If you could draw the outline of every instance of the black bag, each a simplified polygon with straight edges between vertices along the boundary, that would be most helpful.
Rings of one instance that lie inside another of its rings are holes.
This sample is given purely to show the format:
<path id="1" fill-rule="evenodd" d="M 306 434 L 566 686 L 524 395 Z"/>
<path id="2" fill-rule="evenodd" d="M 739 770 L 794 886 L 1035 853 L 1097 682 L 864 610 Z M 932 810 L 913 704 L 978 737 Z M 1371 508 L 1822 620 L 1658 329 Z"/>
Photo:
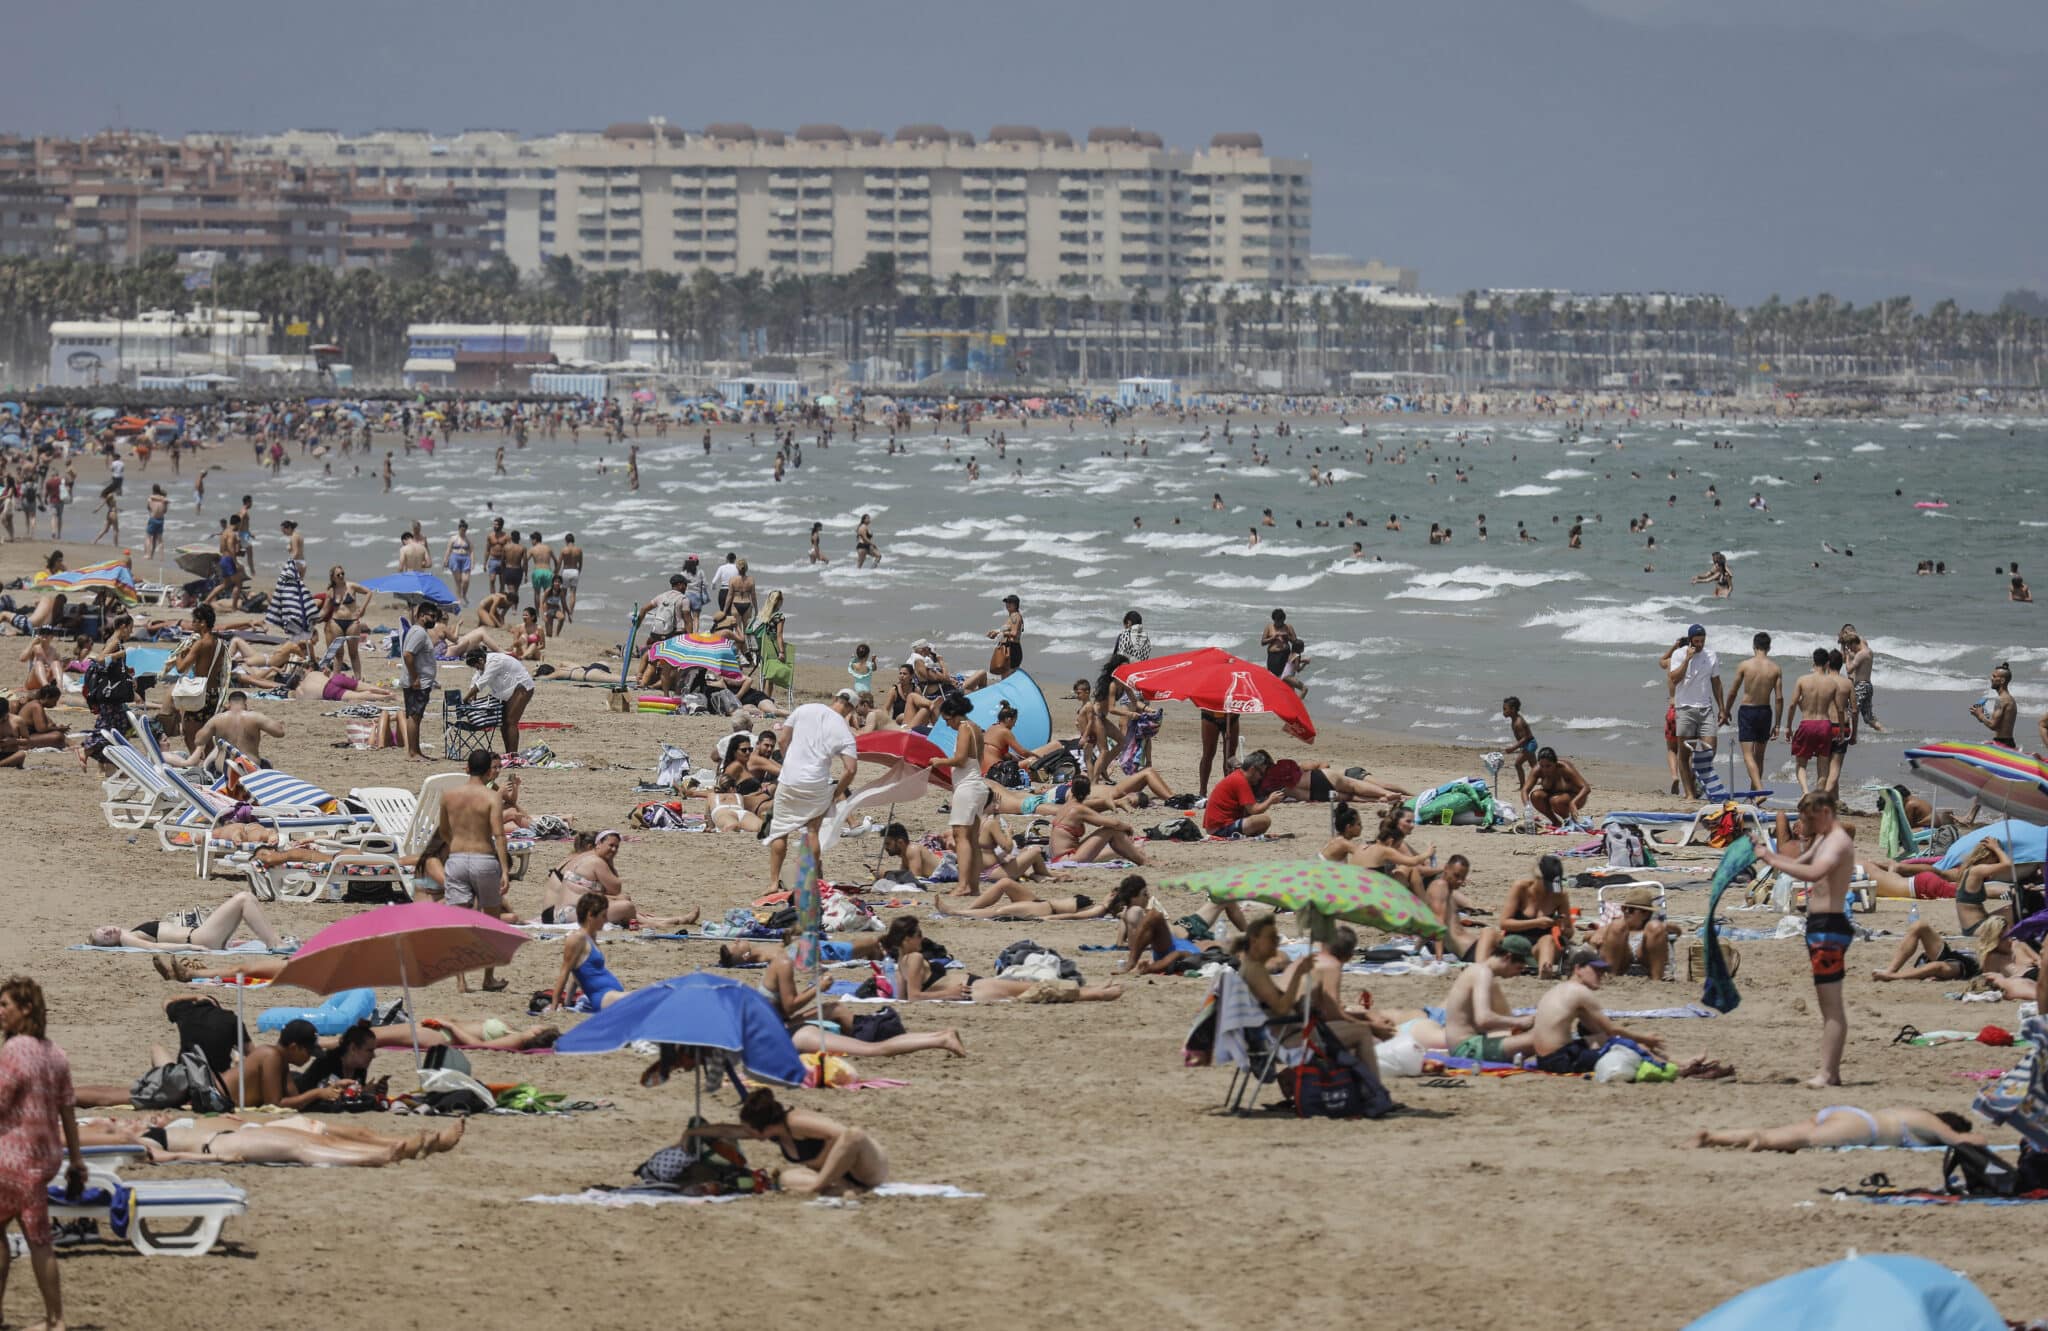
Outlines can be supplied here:
<path id="1" fill-rule="evenodd" d="M 1198 842 L 1205 839 L 1205 833 L 1199 825 L 1187 817 L 1177 817 L 1157 826 L 1147 829 L 1145 835 L 1148 840 L 1170 840 L 1186 842 Z"/>
<path id="2" fill-rule="evenodd" d="M 1028 783 L 1015 757 L 1004 758 L 990 767 L 985 775 L 988 781 L 1006 788 L 1015 789 L 1025 787 Z"/>
<path id="3" fill-rule="evenodd" d="M 852 1019 L 848 1033 L 851 1038 L 868 1043 L 878 1043 L 906 1033 L 906 1028 L 898 1012 L 892 1007 L 883 1007 L 872 1012 L 860 1014 Z"/>
<path id="4" fill-rule="evenodd" d="M 225 1113 L 234 1106 L 223 1093 L 205 1056 L 198 1049 L 187 1049 L 181 1053 L 177 1061 L 150 1069 L 131 1088 L 131 1102 L 139 1108 L 167 1109 L 189 1107 L 196 1113 L 209 1114 Z"/>
<path id="5" fill-rule="evenodd" d="M 111 707 L 124 707 L 135 701 L 136 683 L 134 672 L 127 666 L 124 654 L 92 661 L 88 666 L 83 679 L 83 694 L 85 703 L 96 712 Z"/>
<path id="6" fill-rule="evenodd" d="M 786 931 L 794 929 L 799 921 L 799 915 L 794 907 L 786 906 L 775 911 L 764 923 L 770 930 Z"/>
<path id="7" fill-rule="evenodd" d="M 1980 1197 L 2010 1197 L 2020 1190 L 2020 1170 L 2012 1164 L 2002 1160 L 1986 1148 L 1966 1143 L 1958 1143 L 1947 1147 L 1943 1162 L 1944 1189 L 1951 1194 Z"/>
<path id="8" fill-rule="evenodd" d="M 387 879 L 351 879 L 346 882 L 342 896 L 343 903 L 377 905 L 405 902 L 409 900 L 401 886 Z"/>

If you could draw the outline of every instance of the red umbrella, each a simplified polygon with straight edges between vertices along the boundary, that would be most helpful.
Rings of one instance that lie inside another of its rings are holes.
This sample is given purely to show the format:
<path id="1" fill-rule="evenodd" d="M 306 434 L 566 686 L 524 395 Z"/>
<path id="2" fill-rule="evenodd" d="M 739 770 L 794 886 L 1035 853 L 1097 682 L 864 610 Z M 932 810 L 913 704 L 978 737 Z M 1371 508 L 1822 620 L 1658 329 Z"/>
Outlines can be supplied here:
<path id="1" fill-rule="evenodd" d="M 925 736 L 911 730 L 898 729 L 864 733 L 856 737 L 856 748 L 860 760 L 880 763 L 901 762 L 910 766 L 926 770 L 930 781 L 946 789 L 951 789 L 953 768 L 931 769 L 931 764 L 949 755 Z"/>
<path id="2" fill-rule="evenodd" d="M 1301 697 L 1265 668 L 1212 647 L 1186 653 L 1127 663 L 1115 671 L 1116 677 L 1148 701 L 1187 700 L 1203 710 L 1228 714 L 1270 713 L 1278 717 L 1291 735 L 1312 744 L 1316 730 Z"/>

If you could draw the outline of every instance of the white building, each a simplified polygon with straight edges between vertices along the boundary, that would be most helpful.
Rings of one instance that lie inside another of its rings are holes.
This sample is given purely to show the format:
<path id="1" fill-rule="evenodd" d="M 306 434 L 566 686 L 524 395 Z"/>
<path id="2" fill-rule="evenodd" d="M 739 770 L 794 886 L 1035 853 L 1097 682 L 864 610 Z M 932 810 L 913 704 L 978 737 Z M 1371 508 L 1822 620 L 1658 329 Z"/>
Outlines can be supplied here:
<path id="1" fill-rule="evenodd" d="M 498 131 L 468 131 L 446 138 L 408 130 L 347 137 L 322 130 L 236 140 L 238 154 L 349 168 L 368 179 L 453 190 L 483 210 L 485 235 L 524 272 L 560 255 L 594 270 L 842 275 L 859 269 L 870 254 L 889 254 L 904 279 L 1032 282 L 1051 291 L 1162 290 L 1177 283 L 1230 282 L 1276 288 L 1310 281 L 1310 168 L 1307 160 L 1269 157 L 1256 133 L 1218 134 L 1201 150 L 1169 149 L 1157 134 L 1128 128 L 1096 128 L 1079 141 L 1065 131 L 997 125 L 985 139 L 933 124 L 907 125 L 892 134 L 808 124 L 791 134 L 734 123 L 689 132 L 657 120 L 533 140 Z"/>
<path id="2" fill-rule="evenodd" d="M 60 321 L 50 325 L 51 348 L 46 383 L 59 387 L 111 384 L 145 375 L 183 379 L 210 374 L 238 376 L 247 357 L 269 354 L 270 325 L 256 312 L 223 310 L 181 315 L 167 311 L 145 312 L 134 320 Z"/>

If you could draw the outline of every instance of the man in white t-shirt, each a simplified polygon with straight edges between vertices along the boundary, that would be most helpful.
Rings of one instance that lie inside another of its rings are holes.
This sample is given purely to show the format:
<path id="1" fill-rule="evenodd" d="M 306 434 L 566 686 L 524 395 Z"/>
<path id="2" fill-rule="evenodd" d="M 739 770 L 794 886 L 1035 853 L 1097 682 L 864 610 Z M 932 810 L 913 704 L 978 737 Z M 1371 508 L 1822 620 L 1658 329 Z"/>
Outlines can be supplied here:
<path id="1" fill-rule="evenodd" d="M 102 498 L 111 495 L 120 495 L 124 490 L 125 460 L 116 454 L 108 461 L 108 482 L 102 493 Z"/>
<path id="2" fill-rule="evenodd" d="M 823 818 L 851 787 L 858 767 L 855 739 L 847 720 L 858 702 L 851 689 L 843 689 L 828 703 L 809 703 L 796 707 L 777 730 L 782 765 L 770 821 L 764 833 L 769 846 L 769 892 L 778 891 L 790 834 L 802 829 L 805 846 L 819 858 L 819 873 L 824 876 L 818 837 Z M 835 780 L 833 773 L 835 759 L 842 770 Z"/>
<path id="3" fill-rule="evenodd" d="M 729 585 L 738 574 L 735 552 L 727 552 L 724 561 L 712 574 L 711 585 L 719 612 L 723 613 L 728 602 Z"/>
<path id="4" fill-rule="evenodd" d="M 522 663 L 509 655 L 476 647 L 467 653 L 463 661 L 476 673 L 465 701 L 473 700 L 482 692 L 487 692 L 502 704 L 501 735 L 504 753 L 517 752 L 518 724 L 534 693 L 534 681 Z"/>
<path id="5" fill-rule="evenodd" d="M 1673 733 L 1682 748 L 1697 740 L 1713 750 L 1723 708 L 1723 688 L 1718 673 L 1718 656 L 1706 647 L 1706 629 L 1697 623 L 1688 627 L 1687 636 L 1663 658 L 1673 690 Z M 1697 798 L 1699 791 L 1689 756 L 1691 750 L 1686 747 L 1680 771 L 1688 794 Z"/>

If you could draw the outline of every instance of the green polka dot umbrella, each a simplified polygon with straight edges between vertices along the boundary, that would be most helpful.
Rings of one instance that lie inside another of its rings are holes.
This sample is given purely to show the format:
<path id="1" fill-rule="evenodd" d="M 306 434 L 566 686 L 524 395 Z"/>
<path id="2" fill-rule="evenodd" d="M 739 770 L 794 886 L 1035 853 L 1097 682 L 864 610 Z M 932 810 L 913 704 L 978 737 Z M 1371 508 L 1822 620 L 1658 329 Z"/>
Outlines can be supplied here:
<path id="1" fill-rule="evenodd" d="M 1390 932 L 1434 936 L 1444 932 L 1433 911 L 1401 882 L 1381 871 L 1319 860 L 1248 864 L 1194 872 L 1170 880 L 1219 902 L 1258 902 L 1301 915 L 1311 934 L 1319 933 L 1319 922 L 1345 921 Z"/>

